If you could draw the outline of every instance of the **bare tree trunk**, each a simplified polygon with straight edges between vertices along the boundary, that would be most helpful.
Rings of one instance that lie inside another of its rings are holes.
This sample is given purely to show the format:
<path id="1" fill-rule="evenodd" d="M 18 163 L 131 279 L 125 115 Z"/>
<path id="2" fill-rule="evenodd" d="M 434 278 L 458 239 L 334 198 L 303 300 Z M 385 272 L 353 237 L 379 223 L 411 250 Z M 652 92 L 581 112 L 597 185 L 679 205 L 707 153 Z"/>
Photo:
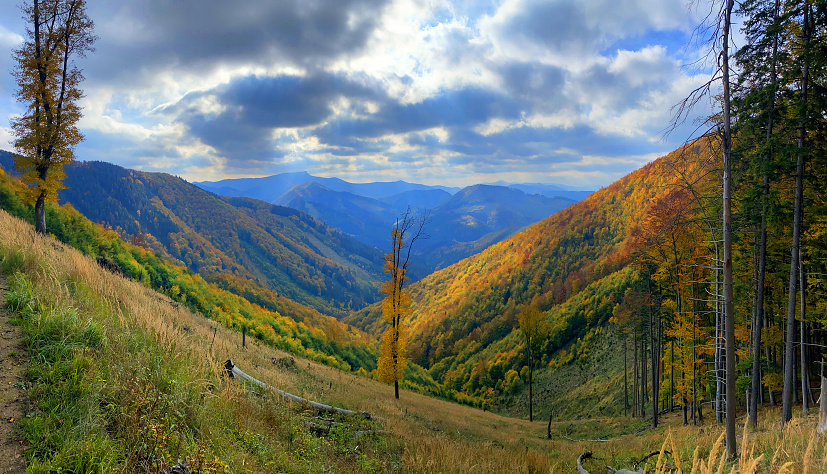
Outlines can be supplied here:
<path id="1" fill-rule="evenodd" d="M 633 395 L 632 416 L 636 416 L 638 411 L 638 397 L 639 387 L 638 382 L 639 378 L 638 357 L 637 330 L 635 327 L 633 335 Z"/>
<path id="2" fill-rule="evenodd" d="M 628 398 L 628 384 L 627 377 L 628 373 L 627 362 L 627 348 L 628 338 L 624 338 L 624 416 L 628 416 L 629 401 Z"/>
<path id="3" fill-rule="evenodd" d="M 45 194 L 40 194 L 37 199 L 35 205 L 35 229 L 37 233 L 44 234 L 46 233 L 45 210 Z"/>
<path id="4" fill-rule="evenodd" d="M 647 351 L 647 339 L 644 337 L 641 338 L 641 410 L 640 414 L 641 418 L 645 418 L 645 404 L 648 398 L 647 382 L 647 363 L 646 359 Z"/>
<path id="5" fill-rule="evenodd" d="M 529 379 L 529 421 L 533 423 L 533 374 L 532 361 L 530 356 L 529 359 L 529 375 L 528 373 Z"/>
<path id="6" fill-rule="evenodd" d="M 819 420 L 817 426 L 817 433 L 820 435 L 827 431 L 827 407 L 824 405 L 827 405 L 827 398 L 825 395 L 825 390 L 827 390 L 827 378 L 824 377 L 822 372 L 821 381 L 821 385 L 820 396 L 818 400 L 819 406 Z M 823 367 L 822 370 L 823 373 Z"/>
<path id="7" fill-rule="evenodd" d="M 669 408 L 670 414 L 674 409 L 674 340 L 670 342 L 670 360 L 671 364 L 670 371 L 670 393 Z"/>
<path id="8" fill-rule="evenodd" d="M 785 423 L 792 418 L 792 403 L 794 388 L 795 368 L 795 354 L 793 345 L 795 334 L 795 303 L 800 242 L 800 234 L 802 215 L 804 160 L 804 145 L 806 130 L 806 118 L 809 71 L 809 62 L 805 59 L 803 68 L 801 98 L 801 116 L 799 122 L 798 145 L 793 229 L 790 273 L 788 294 L 787 325 L 785 348 L 784 385 L 782 397 L 782 422 Z M 809 5 L 805 5 L 802 33 L 804 41 L 805 52 L 809 42 Z"/>
<path id="9" fill-rule="evenodd" d="M 723 354 L 722 345 L 722 332 L 723 320 L 721 308 L 721 296 L 720 273 L 719 267 L 720 257 L 718 247 L 716 246 L 715 253 L 716 257 L 715 274 L 715 353 L 714 357 L 715 377 L 716 390 L 715 395 L 715 402 L 716 420 L 718 424 L 723 423 L 723 416 L 724 412 L 723 401 L 723 392 L 724 388 L 723 381 L 723 365 L 722 360 Z"/>
<path id="10" fill-rule="evenodd" d="M 805 280 L 804 267 L 801 258 L 801 253 L 799 247 L 799 259 L 800 303 L 800 356 L 801 378 L 802 400 L 802 406 L 803 414 L 806 415 L 809 409 L 808 404 L 809 399 L 808 394 L 809 385 L 808 382 L 805 336 L 806 300 Z"/>
<path id="11" fill-rule="evenodd" d="M 735 0 L 727 0 L 724 12 L 724 18 L 721 56 L 723 91 L 723 144 L 724 148 L 723 205 L 724 267 L 724 299 L 726 378 L 726 445 L 730 457 L 734 459 L 737 453 L 736 444 L 735 421 L 735 349 L 734 320 L 735 316 L 733 296 L 732 264 L 731 179 L 731 114 L 730 91 L 729 43 L 731 24 L 731 15 Z"/>
<path id="12" fill-rule="evenodd" d="M 696 409 L 697 405 L 697 386 L 696 382 L 697 378 L 696 361 L 697 361 L 696 326 L 697 309 L 696 288 L 696 284 L 692 283 L 691 289 L 693 301 L 692 306 L 693 311 L 692 314 L 692 392 L 692 419 L 693 425 L 697 425 Z M 693 270 L 693 282 L 695 281 L 694 268 Z"/>
<path id="13" fill-rule="evenodd" d="M 658 425 L 659 383 L 658 372 L 659 365 L 658 361 L 659 357 L 659 344 L 657 340 L 657 334 L 658 330 L 653 319 L 650 324 L 650 337 L 652 337 L 651 346 L 651 357 L 652 371 L 651 375 L 652 387 L 652 404 L 653 418 L 652 425 L 655 429 Z"/>

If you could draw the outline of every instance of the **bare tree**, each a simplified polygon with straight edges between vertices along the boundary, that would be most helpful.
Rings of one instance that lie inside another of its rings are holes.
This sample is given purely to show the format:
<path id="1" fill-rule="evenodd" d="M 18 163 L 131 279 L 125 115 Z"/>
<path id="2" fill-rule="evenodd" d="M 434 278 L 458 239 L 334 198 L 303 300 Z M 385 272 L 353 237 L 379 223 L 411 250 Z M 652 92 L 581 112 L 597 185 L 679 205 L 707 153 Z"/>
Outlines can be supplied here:
<path id="1" fill-rule="evenodd" d="M 715 1 L 709 15 L 698 29 L 700 33 L 709 32 L 707 41 L 711 46 L 707 59 L 714 56 L 717 67 L 708 81 L 691 92 L 689 96 L 674 108 L 674 116 L 670 130 L 675 130 L 679 124 L 684 122 L 690 110 L 704 98 L 709 95 L 714 85 L 720 80 L 722 85 L 721 106 L 721 114 L 709 117 L 705 123 L 715 129 L 722 143 L 723 153 L 723 174 L 722 187 L 723 209 L 723 299 L 726 387 L 726 441 L 728 452 L 731 457 L 736 457 L 735 408 L 735 367 L 734 306 L 732 270 L 732 187 L 731 181 L 732 141 L 730 46 L 734 0 L 723 0 L 720 4 Z"/>

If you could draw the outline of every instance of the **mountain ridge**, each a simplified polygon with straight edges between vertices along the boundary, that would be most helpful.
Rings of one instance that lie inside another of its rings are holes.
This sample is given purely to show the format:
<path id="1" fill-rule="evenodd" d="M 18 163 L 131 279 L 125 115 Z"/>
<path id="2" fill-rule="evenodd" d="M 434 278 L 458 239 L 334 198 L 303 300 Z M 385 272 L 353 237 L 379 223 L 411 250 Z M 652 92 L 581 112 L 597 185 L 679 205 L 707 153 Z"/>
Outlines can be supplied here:
<path id="1" fill-rule="evenodd" d="M 131 170 L 103 162 L 76 162 L 66 168 L 66 188 L 59 192 L 60 202 L 68 202 L 92 220 L 115 229 L 128 238 L 149 240 L 155 250 L 164 253 L 209 279 L 224 274 L 238 276 L 269 288 L 295 301 L 312 306 L 327 314 L 339 315 L 348 308 L 360 307 L 378 299 L 378 283 L 381 279 L 382 252 L 335 230 L 296 210 L 242 197 L 220 197 L 172 175 Z M 11 154 L 0 155 L 0 165 L 9 166 Z"/>

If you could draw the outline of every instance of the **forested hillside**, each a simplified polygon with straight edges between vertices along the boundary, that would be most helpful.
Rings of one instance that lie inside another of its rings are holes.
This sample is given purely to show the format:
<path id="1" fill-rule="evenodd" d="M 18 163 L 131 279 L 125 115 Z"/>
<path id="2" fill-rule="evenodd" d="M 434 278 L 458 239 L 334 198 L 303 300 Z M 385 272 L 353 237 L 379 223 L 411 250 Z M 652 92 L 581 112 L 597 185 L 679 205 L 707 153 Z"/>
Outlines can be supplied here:
<path id="1" fill-rule="evenodd" d="M 295 302 L 246 280 L 230 275 L 222 275 L 212 284 L 182 265 L 176 265 L 152 250 L 123 241 L 117 233 L 93 223 L 70 205 L 57 206 L 49 205 L 47 211 L 51 233 L 63 242 L 92 257 L 105 259 L 103 263 L 112 270 L 166 295 L 173 306 L 183 305 L 223 326 L 247 331 L 248 336 L 296 354 L 342 368 L 356 370 L 361 367 L 371 371 L 375 366 L 376 352 L 364 334 L 312 308 Z M 33 219 L 33 209 L 21 199 L 23 184 L 0 169 L 0 208 L 14 216 L 29 221 Z"/>
<path id="2" fill-rule="evenodd" d="M 452 266 L 438 272 L 411 286 L 413 315 L 407 323 L 408 333 L 407 353 L 411 361 L 425 368 L 436 381 L 450 388 L 506 406 L 514 402 L 514 394 L 522 389 L 521 371 L 525 364 L 522 335 L 516 317 L 529 306 L 541 309 L 552 329 L 542 349 L 542 364 L 556 369 L 583 360 L 606 344 L 618 344 L 617 325 L 610 323 L 617 306 L 627 292 L 642 283 L 641 267 L 636 264 L 636 231 L 655 204 L 672 199 L 671 194 L 683 184 L 675 169 L 697 179 L 709 172 L 711 150 L 705 142 L 697 142 L 658 160 L 520 233 Z M 612 384 L 601 390 L 600 398 L 609 397 L 616 405 L 601 408 L 604 414 L 622 412 L 621 362 L 592 369 L 613 378 Z M 345 320 L 378 336 L 383 329 L 379 306 L 375 305 L 350 316 Z M 571 414 L 601 413 L 596 408 L 579 405 L 567 409 Z M 558 399 L 541 406 L 540 412 L 548 412 L 552 404 L 563 405 L 572 399 Z M 569 393 L 572 387 L 561 387 L 560 394 Z M 608 356 L 616 361 L 619 354 L 616 350 Z M 563 411 L 563 406 L 556 406 L 555 412 Z M 588 376 L 581 383 L 587 382 L 594 377 Z M 713 182 L 704 180 L 704 187 Z"/>
<path id="3" fill-rule="evenodd" d="M 90 219 L 113 229 L 126 238 L 169 255 L 210 281 L 247 280 L 301 303 L 333 315 L 374 302 L 378 298 L 377 283 L 381 278 L 381 252 L 323 224 L 304 213 L 248 198 L 222 198 L 168 174 L 139 172 L 100 162 L 85 162 L 67 167 L 66 189 L 60 191 L 60 202 L 68 202 Z"/>

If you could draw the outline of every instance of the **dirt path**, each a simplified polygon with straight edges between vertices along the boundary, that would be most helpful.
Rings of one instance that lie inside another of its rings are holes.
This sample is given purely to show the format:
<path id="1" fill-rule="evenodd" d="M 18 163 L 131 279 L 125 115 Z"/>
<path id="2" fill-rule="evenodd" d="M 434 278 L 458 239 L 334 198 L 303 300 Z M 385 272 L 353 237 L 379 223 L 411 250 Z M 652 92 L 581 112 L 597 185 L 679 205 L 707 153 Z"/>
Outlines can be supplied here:
<path id="1" fill-rule="evenodd" d="M 11 324 L 9 314 L 5 307 L 5 293 L 7 289 L 7 282 L 4 276 L 0 274 L 0 473 L 25 473 L 26 469 L 22 443 L 16 429 L 19 420 L 25 415 L 26 395 L 23 386 L 25 368 L 28 361 L 26 351 L 22 341 L 22 328 Z"/>

